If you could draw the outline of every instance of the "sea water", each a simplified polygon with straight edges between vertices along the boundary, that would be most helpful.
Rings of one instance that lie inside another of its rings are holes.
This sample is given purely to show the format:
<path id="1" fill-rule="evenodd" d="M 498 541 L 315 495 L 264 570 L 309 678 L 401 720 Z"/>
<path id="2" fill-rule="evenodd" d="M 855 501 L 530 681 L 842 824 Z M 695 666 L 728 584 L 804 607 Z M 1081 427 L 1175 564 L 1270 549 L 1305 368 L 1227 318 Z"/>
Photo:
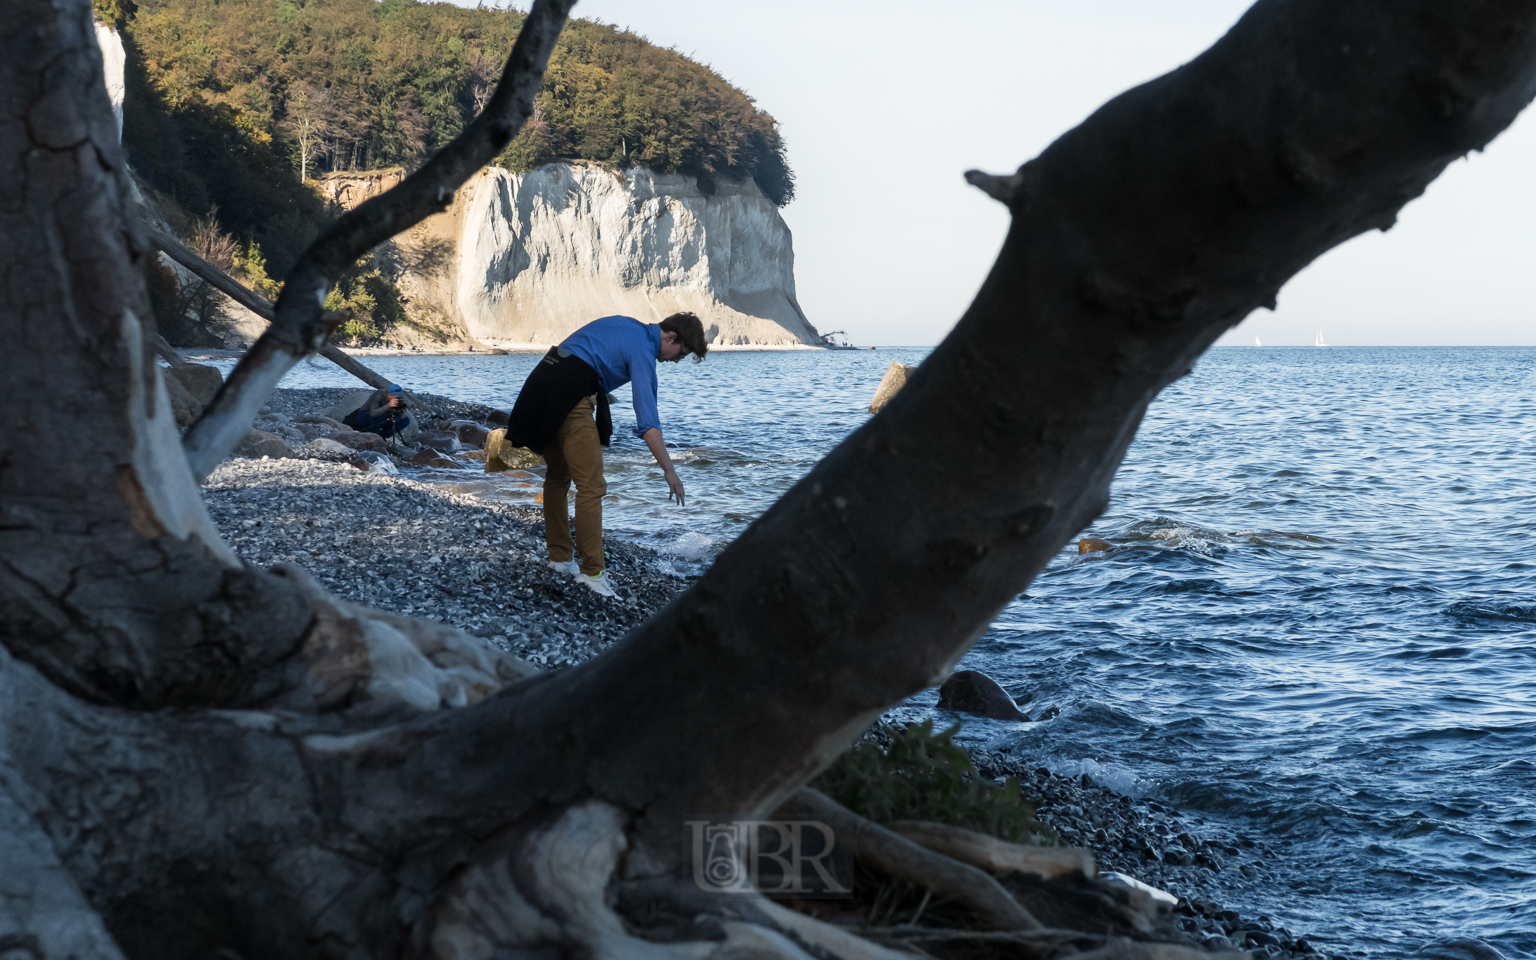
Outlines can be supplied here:
<path id="1" fill-rule="evenodd" d="M 1002 613 L 961 665 L 990 673 L 1046 720 L 1026 725 L 967 719 L 964 735 L 1065 775 L 1086 773 L 1120 791 L 1169 803 L 1216 831 L 1256 838 L 1275 850 L 1279 880 L 1222 876 L 1232 906 L 1314 938 L 1329 952 L 1359 951 L 1372 957 L 1536 955 L 1536 349 L 1336 348 L 1216 348 L 1154 403 L 1115 482 L 1109 510 L 1084 532 L 1119 545 L 1109 554 L 1079 556 L 1073 543 Z M 715 352 L 704 362 L 660 365 L 662 425 L 689 499 L 679 508 L 638 438 L 626 390 L 620 391 L 605 513 L 607 530 L 654 547 L 660 565 L 696 572 L 866 416 L 865 407 L 889 362 L 920 363 L 924 349 L 853 352 Z M 368 364 L 412 389 L 509 408 L 536 356 L 367 357 Z M 282 386 L 342 386 L 352 381 L 321 360 L 298 367 Z M 529 500 L 536 489 L 489 477 L 486 495 Z M 935 715 L 931 691 L 901 709 L 902 716 Z M 1445 938 L 1473 940 L 1449 952 L 1422 948 Z"/>

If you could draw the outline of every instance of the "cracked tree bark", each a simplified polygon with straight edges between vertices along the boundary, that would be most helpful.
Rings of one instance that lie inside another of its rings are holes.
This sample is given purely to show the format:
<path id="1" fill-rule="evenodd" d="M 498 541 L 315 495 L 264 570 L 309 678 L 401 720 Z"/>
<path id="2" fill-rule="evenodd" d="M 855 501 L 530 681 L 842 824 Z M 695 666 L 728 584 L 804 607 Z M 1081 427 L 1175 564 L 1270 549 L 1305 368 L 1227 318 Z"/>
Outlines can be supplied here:
<path id="1" fill-rule="evenodd" d="M 1364 231 L 1383 227 L 1451 161 L 1488 143 L 1536 93 L 1536 0 L 1265 0 L 1199 59 L 1112 101 L 1013 175 L 971 178 L 1012 210 L 1014 223 L 991 275 L 957 327 L 885 410 L 848 439 L 727 550 L 694 588 L 604 656 L 558 675 L 540 675 L 450 629 L 328 598 L 300 569 L 254 570 L 234 556 L 207 520 L 162 393 L 137 260 L 149 250 L 133 232 L 120 153 L 84 0 L 2 0 L 0 81 L 0 369 L 16 403 L 0 447 L 0 947 L 48 957 L 319 957 L 549 955 L 637 957 L 894 957 L 902 954 L 757 898 L 702 902 L 689 888 L 678 838 L 690 814 L 761 815 L 775 810 L 882 710 L 943 676 L 995 614 L 1094 514 L 1150 400 L 1218 337 L 1322 252 Z M 430 189 L 318 251 L 285 291 L 323 293 L 327 271 L 444 199 Z M 272 328 L 290 356 L 310 348 L 319 305 L 299 298 Z M 647 925 L 661 902 L 711 923 Z M 537 4 L 535 14 L 562 19 L 569 3 Z M 508 76 L 543 62 L 514 52 Z"/>

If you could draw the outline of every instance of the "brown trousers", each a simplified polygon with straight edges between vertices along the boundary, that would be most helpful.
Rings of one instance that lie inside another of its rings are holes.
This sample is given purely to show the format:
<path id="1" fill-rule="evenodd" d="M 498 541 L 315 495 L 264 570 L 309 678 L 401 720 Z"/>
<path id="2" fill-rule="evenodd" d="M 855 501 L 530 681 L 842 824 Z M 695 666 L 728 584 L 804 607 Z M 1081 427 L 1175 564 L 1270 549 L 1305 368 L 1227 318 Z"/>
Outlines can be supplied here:
<path id="1" fill-rule="evenodd" d="M 578 402 L 564 421 L 544 453 L 547 467 L 543 496 L 543 508 L 549 557 L 558 563 L 572 559 L 573 549 L 567 505 L 567 498 L 571 482 L 575 482 L 575 548 L 583 574 L 596 577 L 604 568 L 602 529 L 602 500 L 606 493 L 601 446 L 594 416 L 594 400 L 590 396 Z"/>

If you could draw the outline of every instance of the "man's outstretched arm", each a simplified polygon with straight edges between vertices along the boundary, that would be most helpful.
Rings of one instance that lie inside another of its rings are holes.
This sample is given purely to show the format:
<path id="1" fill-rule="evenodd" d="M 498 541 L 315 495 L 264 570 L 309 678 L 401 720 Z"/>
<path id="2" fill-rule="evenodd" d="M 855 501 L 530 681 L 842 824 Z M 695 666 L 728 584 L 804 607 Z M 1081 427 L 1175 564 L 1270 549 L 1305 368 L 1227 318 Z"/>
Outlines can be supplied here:
<path id="1" fill-rule="evenodd" d="M 675 496 L 679 505 L 685 504 L 684 487 L 676 473 L 666 449 L 661 429 L 657 427 L 652 427 L 644 432 L 642 436 L 658 464 L 662 467 L 672 496 Z"/>

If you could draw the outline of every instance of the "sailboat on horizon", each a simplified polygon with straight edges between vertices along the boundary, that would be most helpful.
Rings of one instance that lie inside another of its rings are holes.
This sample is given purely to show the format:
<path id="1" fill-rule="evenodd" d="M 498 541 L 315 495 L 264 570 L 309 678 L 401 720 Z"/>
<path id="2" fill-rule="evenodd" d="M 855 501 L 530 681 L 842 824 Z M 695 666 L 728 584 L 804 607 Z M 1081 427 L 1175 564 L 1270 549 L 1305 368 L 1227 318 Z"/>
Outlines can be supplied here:
<path id="1" fill-rule="evenodd" d="M 1256 334 L 1254 345 L 1256 347 L 1263 347 L 1262 343 Z"/>
<path id="2" fill-rule="evenodd" d="M 1314 343 L 1314 346 L 1319 347 L 1325 347 L 1329 346 L 1325 341 L 1321 328 L 1319 326 Z"/>

